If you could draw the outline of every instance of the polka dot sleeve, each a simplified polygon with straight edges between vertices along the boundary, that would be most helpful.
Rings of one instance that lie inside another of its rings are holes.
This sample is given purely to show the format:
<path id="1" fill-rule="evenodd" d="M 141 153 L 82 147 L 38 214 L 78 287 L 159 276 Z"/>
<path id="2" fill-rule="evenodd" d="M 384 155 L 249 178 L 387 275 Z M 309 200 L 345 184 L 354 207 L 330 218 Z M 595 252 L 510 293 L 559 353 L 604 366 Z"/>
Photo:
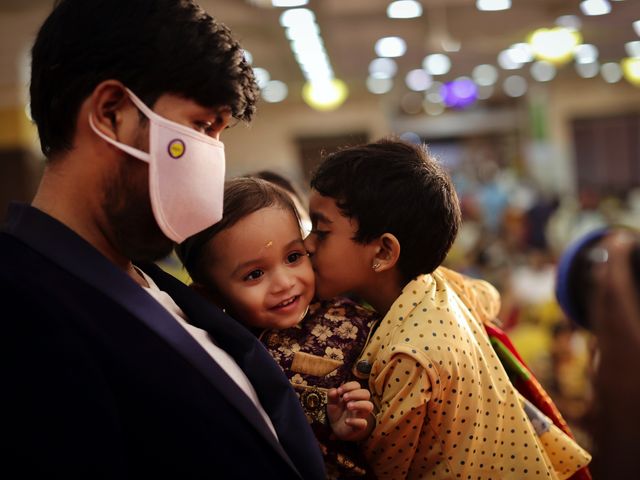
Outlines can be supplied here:
<path id="1" fill-rule="evenodd" d="M 378 479 L 392 479 L 405 478 L 414 459 L 422 431 L 427 410 L 427 405 L 431 397 L 431 380 L 422 365 L 414 357 L 400 352 L 381 363 L 385 364 L 371 386 L 374 390 L 374 396 L 379 399 L 378 412 L 376 416 L 376 427 L 364 445 L 364 451 Z"/>

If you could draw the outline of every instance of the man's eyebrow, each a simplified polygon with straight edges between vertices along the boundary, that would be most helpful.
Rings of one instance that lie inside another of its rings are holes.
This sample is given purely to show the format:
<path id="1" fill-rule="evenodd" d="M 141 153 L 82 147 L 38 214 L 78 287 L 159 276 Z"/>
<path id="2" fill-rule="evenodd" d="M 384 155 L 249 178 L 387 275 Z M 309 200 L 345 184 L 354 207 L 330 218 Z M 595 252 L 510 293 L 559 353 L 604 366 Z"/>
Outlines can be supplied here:
<path id="1" fill-rule="evenodd" d="M 326 216 L 319 212 L 314 211 L 310 211 L 310 216 L 312 223 L 316 223 L 320 222 L 330 224 L 334 223 L 326 217 Z"/>

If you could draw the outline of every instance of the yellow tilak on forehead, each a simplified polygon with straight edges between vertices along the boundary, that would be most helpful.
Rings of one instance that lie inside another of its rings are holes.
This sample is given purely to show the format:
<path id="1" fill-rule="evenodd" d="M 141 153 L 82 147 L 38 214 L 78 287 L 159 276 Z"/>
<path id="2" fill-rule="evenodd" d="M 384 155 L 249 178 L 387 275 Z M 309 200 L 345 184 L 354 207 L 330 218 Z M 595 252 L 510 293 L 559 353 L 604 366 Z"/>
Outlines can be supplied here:
<path id="1" fill-rule="evenodd" d="M 273 245 L 273 241 L 270 241 L 266 243 L 263 248 L 268 248 L 272 246 Z"/>

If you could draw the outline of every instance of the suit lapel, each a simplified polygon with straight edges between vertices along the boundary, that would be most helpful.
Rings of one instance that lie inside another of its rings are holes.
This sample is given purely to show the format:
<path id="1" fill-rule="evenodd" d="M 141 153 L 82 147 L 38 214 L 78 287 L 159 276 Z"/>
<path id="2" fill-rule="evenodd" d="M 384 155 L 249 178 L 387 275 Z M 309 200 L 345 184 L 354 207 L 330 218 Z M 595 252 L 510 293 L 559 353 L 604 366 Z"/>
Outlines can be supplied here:
<path id="1" fill-rule="evenodd" d="M 269 408 L 272 404 L 281 405 L 283 399 L 287 400 L 291 389 L 287 379 L 260 342 L 247 329 L 206 300 L 196 294 L 188 287 L 155 265 L 148 264 L 141 267 L 156 283 L 160 289 L 168 293 L 183 311 L 191 324 L 208 332 L 225 351 L 231 355 L 252 383 L 262 405 L 272 422 L 282 444 L 276 441 L 273 435 L 249 399 L 242 392 L 242 397 L 251 405 L 250 409 L 263 436 L 287 461 L 293 469 L 297 469 L 283 448 L 287 440 L 284 436 L 287 432 L 278 424 L 282 417 L 273 415 L 273 409 Z M 294 411 L 299 409 L 299 405 L 295 404 Z"/>
<path id="2" fill-rule="evenodd" d="M 173 317 L 170 313 L 122 271 L 110 262 L 91 245 L 63 224 L 32 207 L 12 205 L 10 209 L 10 218 L 4 229 L 81 280 L 91 285 L 123 307 L 171 345 L 193 365 L 249 422 L 296 472 L 297 470 L 279 442 L 275 438 L 251 401 L 199 344 Z M 224 349 L 237 360 L 235 353 L 240 349 L 251 348 L 252 343 L 259 344 L 247 330 L 199 297 L 187 287 L 155 267 L 145 267 L 159 287 L 172 296 L 179 294 L 179 299 L 173 298 L 189 319 L 217 319 L 206 323 L 217 326 L 209 331 Z M 253 384 L 255 374 L 248 377 Z M 269 356 L 267 363 L 275 365 Z M 256 391 L 261 387 L 254 384 Z M 275 420 L 276 431 L 280 434 Z M 245 366 L 240 367 L 247 373 Z"/>
<path id="3" fill-rule="evenodd" d="M 306 478 L 321 477 L 324 467 L 324 463 L 319 453 L 316 440 L 305 416 L 299 405 L 299 401 L 287 378 L 280 368 L 257 338 L 238 322 L 216 308 L 213 316 L 204 304 L 211 305 L 204 298 L 193 296 L 191 289 L 161 270 L 156 265 L 144 267 L 145 272 L 149 274 L 161 289 L 167 291 L 186 314 L 192 324 L 209 332 L 235 360 L 249 378 L 257 393 L 263 407 L 269 416 L 276 430 L 281 444 Z"/>

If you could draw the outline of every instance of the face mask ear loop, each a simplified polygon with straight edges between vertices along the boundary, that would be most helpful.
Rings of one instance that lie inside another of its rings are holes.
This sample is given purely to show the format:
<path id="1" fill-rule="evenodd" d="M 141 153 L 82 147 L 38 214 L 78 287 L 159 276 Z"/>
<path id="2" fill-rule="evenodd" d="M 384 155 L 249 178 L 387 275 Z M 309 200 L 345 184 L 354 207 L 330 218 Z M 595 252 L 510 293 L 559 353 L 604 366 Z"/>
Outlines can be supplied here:
<path id="1" fill-rule="evenodd" d="M 136 158 L 149 163 L 150 161 L 150 157 L 149 153 L 144 152 L 122 143 L 115 140 L 109 137 L 98 129 L 95 125 L 92 114 L 90 112 L 89 117 L 89 122 L 90 126 L 95 133 L 104 140 L 116 147 Z"/>
<path id="2" fill-rule="evenodd" d="M 149 119 L 153 119 L 161 121 L 164 119 L 151 110 L 147 105 L 130 90 L 124 86 L 126 92 L 128 93 L 129 97 L 137 108 Z"/>

